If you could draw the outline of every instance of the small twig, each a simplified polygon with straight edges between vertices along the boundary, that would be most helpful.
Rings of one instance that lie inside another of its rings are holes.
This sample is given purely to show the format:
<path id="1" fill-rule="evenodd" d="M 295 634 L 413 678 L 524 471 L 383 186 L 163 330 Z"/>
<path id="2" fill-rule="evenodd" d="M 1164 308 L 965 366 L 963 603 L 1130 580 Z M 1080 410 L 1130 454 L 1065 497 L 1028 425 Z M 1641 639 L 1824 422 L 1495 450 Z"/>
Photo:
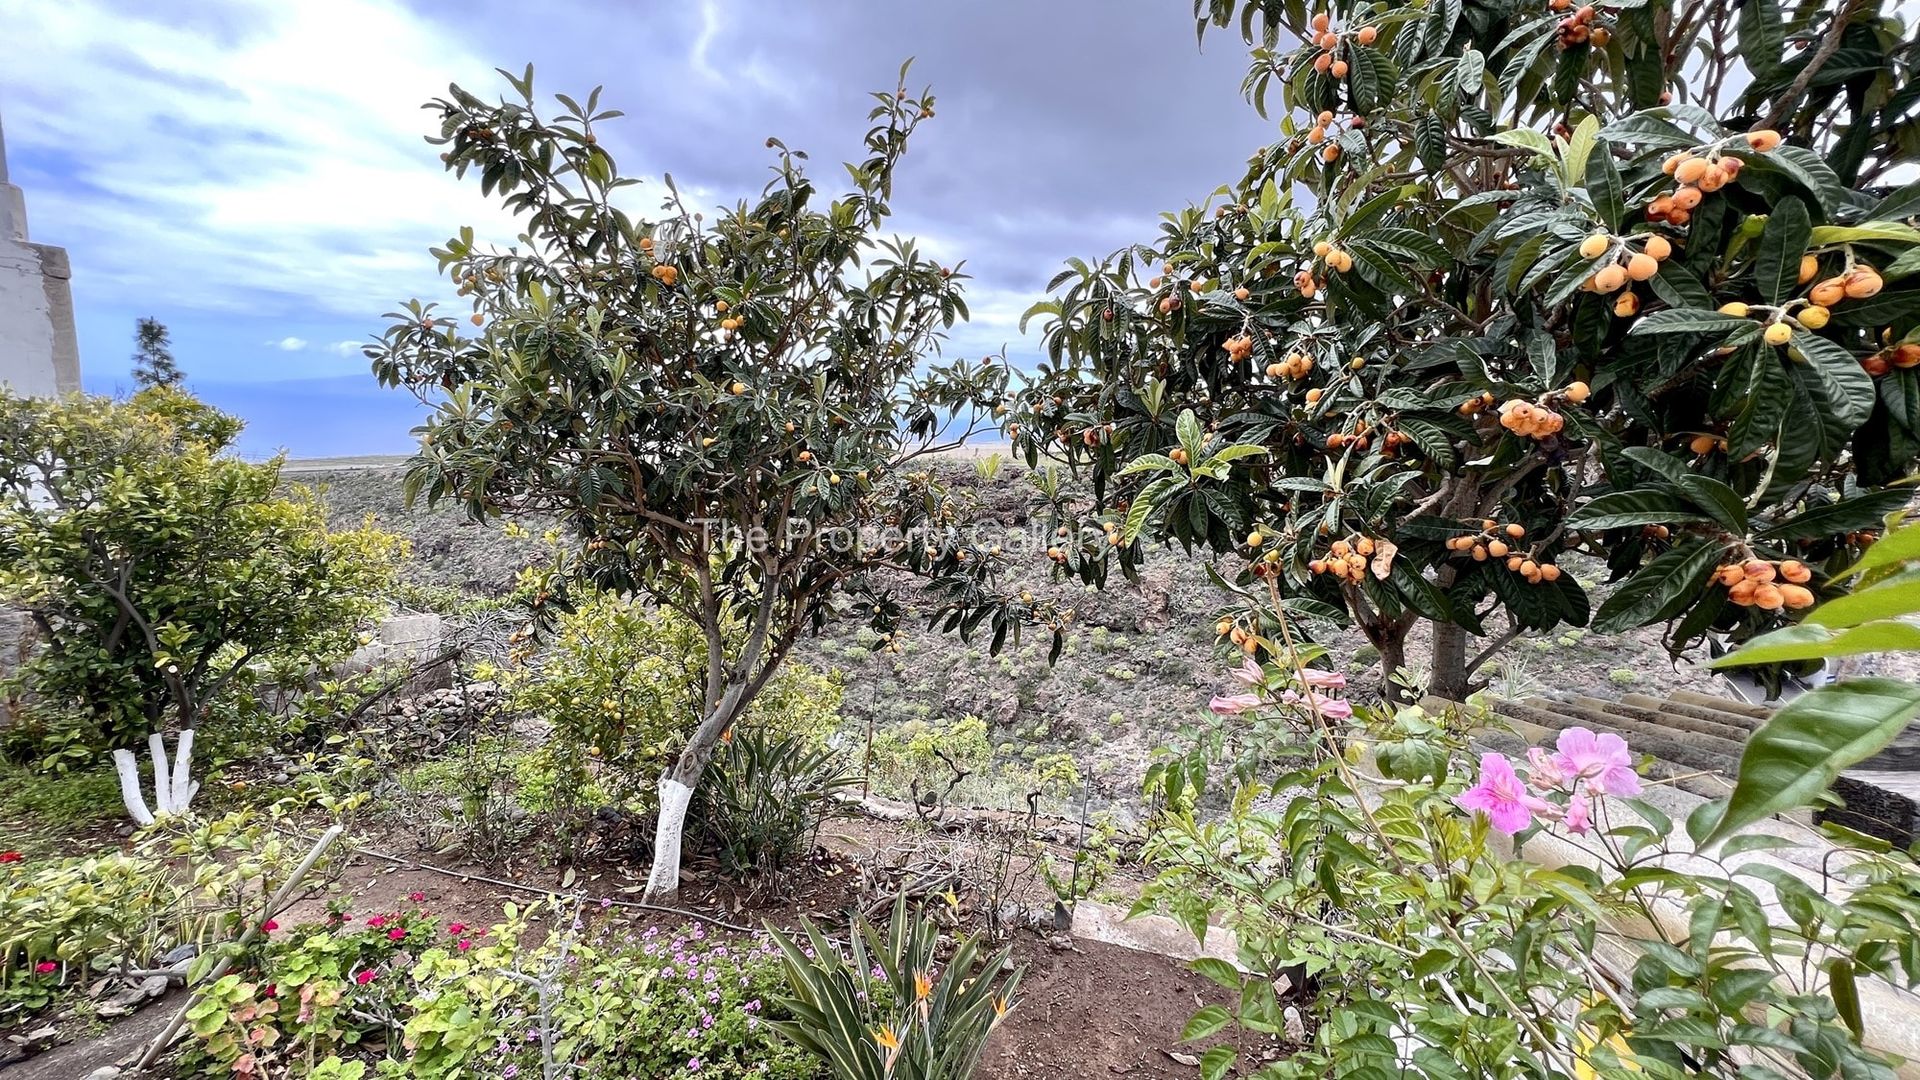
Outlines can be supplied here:
<path id="1" fill-rule="evenodd" d="M 1838 51 L 1845 29 L 1865 0 L 1850 0 L 1836 13 L 1817 49 L 1786 92 L 1777 98 L 1766 117 L 1756 125 L 1756 129 L 1775 128 L 1795 108 L 1801 103 L 1812 80 L 1822 66 Z"/>

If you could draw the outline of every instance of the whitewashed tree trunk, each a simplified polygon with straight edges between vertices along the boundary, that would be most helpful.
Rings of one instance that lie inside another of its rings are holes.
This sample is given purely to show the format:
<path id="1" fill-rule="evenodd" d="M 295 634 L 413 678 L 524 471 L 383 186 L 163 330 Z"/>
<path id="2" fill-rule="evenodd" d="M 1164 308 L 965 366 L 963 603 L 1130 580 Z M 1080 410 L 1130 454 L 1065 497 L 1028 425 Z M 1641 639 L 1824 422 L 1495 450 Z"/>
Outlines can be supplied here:
<path id="1" fill-rule="evenodd" d="M 158 732 L 150 735 L 149 744 L 154 780 L 154 797 L 150 807 L 143 795 L 138 774 L 138 760 L 133 751 L 125 749 L 115 750 L 112 755 L 119 778 L 124 805 L 135 823 L 142 826 L 153 824 L 157 817 L 186 813 L 200 785 L 191 778 L 191 762 L 194 734 L 191 728 L 180 733 L 170 765 L 162 736 Z"/>
<path id="2" fill-rule="evenodd" d="M 662 776 L 659 785 L 659 808 L 653 862 L 646 890 L 647 897 L 670 897 L 678 893 L 683 830 L 694 787 L 678 782 L 669 774 Z"/>

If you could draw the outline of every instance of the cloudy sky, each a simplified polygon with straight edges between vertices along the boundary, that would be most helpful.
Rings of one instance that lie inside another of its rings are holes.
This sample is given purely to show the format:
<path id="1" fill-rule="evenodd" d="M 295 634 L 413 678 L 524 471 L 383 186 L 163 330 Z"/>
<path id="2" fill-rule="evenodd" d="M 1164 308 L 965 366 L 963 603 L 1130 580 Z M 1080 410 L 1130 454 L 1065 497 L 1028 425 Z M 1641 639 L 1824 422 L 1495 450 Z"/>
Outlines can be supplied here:
<path id="1" fill-rule="evenodd" d="M 907 160 L 894 223 L 944 258 L 968 260 L 975 321 L 954 343 L 960 356 L 1023 345 L 1015 323 L 1066 256 L 1099 254 L 1152 234 L 1156 216 L 1230 181 L 1270 131 L 1237 96 L 1245 54 L 1225 36 L 1196 47 L 1187 0 L 677 0 L 513 0 L 208 0 L 190 5 L 82 0 L 0 0 L 0 106 L 14 181 L 26 189 L 32 238 L 70 250 L 86 386 L 102 393 L 126 388 L 134 318 L 153 314 L 173 329 L 177 356 L 197 391 L 249 419 L 248 453 L 287 448 L 296 456 L 405 452 L 414 415 L 405 395 L 376 387 L 358 350 L 398 300 L 442 292 L 427 250 L 465 223 L 504 241 L 515 233 L 505 216 L 443 170 L 422 138 L 434 121 L 418 106 L 454 81 L 493 93 L 504 88 L 492 69 L 535 64 L 537 89 L 581 94 L 604 83 L 603 104 L 628 112 L 601 136 L 629 175 L 656 177 L 663 171 L 716 205 L 756 192 L 765 181 L 765 137 L 776 134 L 825 165 L 856 154 L 871 90 L 890 85 L 900 61 L 915 56 L 914 81 L 933 85 L 940 106 Z M 631 205 L 650 212 L 659 196 L 643 188 Z"/>

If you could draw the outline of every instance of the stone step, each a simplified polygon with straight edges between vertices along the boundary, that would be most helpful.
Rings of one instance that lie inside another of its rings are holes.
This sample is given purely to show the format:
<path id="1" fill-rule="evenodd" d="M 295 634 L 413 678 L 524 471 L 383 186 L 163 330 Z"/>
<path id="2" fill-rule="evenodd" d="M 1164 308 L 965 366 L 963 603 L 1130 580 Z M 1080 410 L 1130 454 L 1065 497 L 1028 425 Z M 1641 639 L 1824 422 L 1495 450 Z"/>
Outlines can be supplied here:
<path id="1" fill-rule="evenodd" d="M 1690 725 L 1704 725 L 1705 729 L 1743 743 L 1763 722 L 1743 715 L 1721 711 L 1710 707 L 1654 698 L 1637 694 L 1624 696 L 1620 701 L 1623 706 L 1659 712 L 1663 716 L 1683 720 Z"/>
<path id="2" fill-rule="evenodd" d="M 1755 705 L 1728 697 L 1706 694 L 1690 690 L 1678 690 L 1671 694 L 1669 700 L 1680 703 L 1711 708 L 1757 721 L 1763 721 L 1771 716 L 1773 711 L 1770 707 Z"/>
<path id="3" fill-rule="evenodd" d="M 1704 736 L 1739 747 L 1747 742 L 1747 729 L 1688 715 L 1676 715 L 1672 709 L 1661 709 L 1657 703 L 1651 707 L 1624 700 L 1609 701 L 1598 698 L 1574 698 L 1574 702 L 1612 717 L 1621 717 L 1660 728 Z M 1733 769 L 1731 760 L 1727 769 Z"/>

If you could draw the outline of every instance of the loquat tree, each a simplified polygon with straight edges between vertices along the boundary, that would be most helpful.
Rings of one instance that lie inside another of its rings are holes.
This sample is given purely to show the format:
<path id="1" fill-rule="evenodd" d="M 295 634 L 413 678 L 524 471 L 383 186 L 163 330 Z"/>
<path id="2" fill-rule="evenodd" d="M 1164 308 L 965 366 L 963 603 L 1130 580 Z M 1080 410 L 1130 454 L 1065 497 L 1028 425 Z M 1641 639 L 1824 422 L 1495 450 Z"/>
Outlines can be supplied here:
<path id="1" fill-rule="evenodd" d="M 411 302 L 369 352 L 381 382 L 406 387 L 434 406 L 406 478 L 410 496 L 457 500 L 476 519 L 528 512 L 561 516 L 581 541 L 535 606 L 560 608 L 572 583 L 644 596 L 687 617 L 703 636 L 703 698 L 659 784 L 659 817 L 650 893 L 678 889 L 681 827 L 689 799 L 720 739 L 767 686 L 799 637 L 841 610 L 867 617 L 890 649 L 903 609 L 889 596 L 887 571 L 923 575 L 943 601 L 933 621 L 964 636 L 990 632 L 994 649 L 1025 625 L 1063 621 L 1047 602 L 1002 597 L 996 578 L 1004 553 L 965 542 L 965 506 L 912 463 L 991 426 L 1006 390 L 1007 368 L 992 358 L 931 363 L 948 329 L 967 315 L 958 269 L 932 260 L 912 241 L 881 236 L 900 159 L 935 99 L 907 93 L 904 67 L 897 88 L 878 93 L 851 192 L 825 200 L 804 170 L 805 155 L 769 138 L 774 176 L 760 196 L 707 216 L 687 209 L 669 176 L 663 216 L 651 221 L 632 216 L 616 200 L 638 180 L 620 175 L 596 128 L 619 113 L 561 95 L 555 118 L 535 111 L 531 69 L 509 81 L 515 97 L 491 104 L 457 87 L 436 103 L 446 167 L 477 179 L 526 222 L 519 247 L 488 250 L 467 229 L 434 254 L 472 305 L 472 337 L 428 304 Z"/>
<path id="2" fill-rule="evenodd" d="M 1300 0 L 1199 0 L 1199 31 L 1234 26 L 1253 48 L 1244 90 L 1263 115 L 1278 100 L 1281 138 L 1253 155 L 1245 178 L 1164 219 L 1157 239 L 1062 271 L 1027 317 L 1043 320 L 1046 359 L 1009 420 L 1016 449 L 1090 474 L 1093 505 L 1056 510 L 1124 524 L 1116 542 L 1063 543 L 1055 561 L 1092 581 L 1109 562 L 1137 566 L 1142 533 L 1246 558 L 1242 584 L 1271 577 L 1294 615 L 1357 626 L 1381 652 L 1394 699 L 1421 689 L 1393 682 L 1416 623 L 1432 624 L 1425 690 L 1459 699 L 1506 641 L 1568 623 L 1611 632 L 1665 623 L 1668 648 L 1751 637 L 1837 590 L 1831 577 L 1911 495 L 1920 440 L 1920 189 L 1910 165 L 1920 156 L 1920 42 L 1889 3 L 1641 2 L 1576 7 L 1567 0 L 1361 0 L 1314 13 Z M 1218 629 L 1251 655 L 1270 649 L 1271 612 L 1225 614 Z M 1614 588 L 1599 606 L 1559 560 L 1576 551 L 1603 560 Z"/>

